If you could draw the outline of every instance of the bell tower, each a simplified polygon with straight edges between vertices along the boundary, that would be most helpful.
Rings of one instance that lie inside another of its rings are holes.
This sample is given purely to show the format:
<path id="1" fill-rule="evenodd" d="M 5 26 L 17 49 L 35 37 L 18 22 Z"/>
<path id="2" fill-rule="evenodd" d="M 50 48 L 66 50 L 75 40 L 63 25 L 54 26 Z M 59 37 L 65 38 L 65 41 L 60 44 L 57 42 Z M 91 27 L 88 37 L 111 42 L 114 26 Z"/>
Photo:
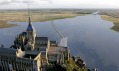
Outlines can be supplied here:
<path id="1" fill-rule="evenodd" d="M 28 41 L 30 42 L 31 50 L 34 50 L 35 41 L 36 35 L 36 31 L 34 27 L 32 26 L 30 14 L 29 9 L 29 4 L 28 6 L 28 17 L 29 15 L 28 20 L 28 26 L 26 30 Z"/>
<path id="2" fill-rule="evenodd" d="M 36 30 L 35 29 L 32 25 L 31 23 L 30 16 L 29 19 L 28 23 L 29 23 L 26 31 L 27 33 L 27 38 L 31 40 L 35 41 L 36 34 Z"/>

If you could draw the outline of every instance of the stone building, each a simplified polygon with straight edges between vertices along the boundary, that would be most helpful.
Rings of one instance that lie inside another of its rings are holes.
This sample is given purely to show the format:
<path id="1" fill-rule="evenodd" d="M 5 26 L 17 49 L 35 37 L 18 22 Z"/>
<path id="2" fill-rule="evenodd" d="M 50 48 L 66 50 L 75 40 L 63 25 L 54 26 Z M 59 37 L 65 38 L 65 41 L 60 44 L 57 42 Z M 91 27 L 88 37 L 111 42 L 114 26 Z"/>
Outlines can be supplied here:
<path id="1" fill-rule="evenodd" d="M 21 49 L 21 50 L 27 53 L 27 52 L 32 53 L 37 53 L 36 55 L 38 55 L 38 52 L 39 54 L 40 52 L 43 59 L 47 64 L 48 62 L 46 61 L 53 62 L 51 61 L 53 60 L 48 58 L 53 58 L 54 55 L 54 59 L 57 59 L 58 61 L 58 58 L 60 62 L 61 60 L 63 64 L 64 63 L 64 59 L 67 60 L 65 59 L 69 60 L 70 52 L 68 48 L 69 47 L 58 46 L 58 45 L 57 41 L 50 41 L 48 37 L 39 37 L 36 35 L 36 31 L 34 27 L 32 26 L 31 21 L 29 16 L 29 24 L 25 32 L 23 32 L 19 35 L 17 36 L 14 42 L 13 48 L 19 49 L 20 47 Z M 57 58 L 56 57 L 57 55 Z"/>
<path id="2" fill-rule="evenodd" d="M 0 69 L 3 71 L 7 71 L 12 70 L 10 69 L 17 71 L 44 71 L 46 66 L 49 66 L 47 65 L 55 63 L 59 64 L 63 64 L 65 61 L 66 59 L 68 62 L 70 55 L 70 49 L 69 51 L 68 47 L 58 46 L 58 45 L 57 41 L 50 41 L 48 37 L 39 37 L 36 35 L 36 31 L 34 27 L 32 26 L 31 21 L 29 16 L 29 23 L 27 28 L 26 31 L 25 31 L 20 34 L 16 36 L 14 43 L 11 48 L 13 49 L 2 48 L 1 47 L 0 51 L 1 49 L 5 51 L 5 54 L 2 54 L 2 50 L 1 53 L 0 58 L 1 62 L 0 62 L 1 64 Z M 9 52 L 14 51 L 11 53 Z M 1 65 L 4 64 L 4 66 Z M 6 51 L 4 50 L 6 49 Z M 11 66 L 11 69 L 10 68 Z"/>
<path id="3" fill-rule="evenodd" d="M 41 67 L 40 63 L 41 65 L 39 58 L 40 60 L 39 56 L 40 58 L 40 54 L 35 57 L 34 59 L 28 58 L 22 58 L 18 56 L 17 55 L 17 54 L 19 51 L 15 49 L 5 48 L 0 48 L 0 71 L 40 71 L 40 65 Z"/>
<path id="4" fill-rule="evenodd" d="M 54 63 L 63 64 L 65 61 L 66 59 L 68 61 L 70 56 L 70 52 L 68 48 L 67 47 L 57 46 L 55 47 L 50 47 L 48 51 L 48 61 L 52 63 Z"/>

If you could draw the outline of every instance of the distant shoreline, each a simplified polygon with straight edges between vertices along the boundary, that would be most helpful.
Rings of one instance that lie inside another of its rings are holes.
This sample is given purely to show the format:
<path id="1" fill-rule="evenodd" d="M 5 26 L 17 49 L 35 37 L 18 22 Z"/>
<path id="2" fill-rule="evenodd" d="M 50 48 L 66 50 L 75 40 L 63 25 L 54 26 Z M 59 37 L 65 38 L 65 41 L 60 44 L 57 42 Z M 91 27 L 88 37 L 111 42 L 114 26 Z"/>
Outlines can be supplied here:
<path id="1" fill-rule="evenodd" d="M 78 16 L 84 15 L 86 14 L 78 14 L 66 11 L 65 13 L 65 11 L 61 12 L 57 12 L 59 13 L 55 12 L 51 13 L 53 12 L 46 12 L 48 11 L 44 12 L 41 12 L 37 11 L 39 12 L 34 11 L 36 12 L 31 12 L 31 21 L 34 22 L 42 22 L 47 21 L 60 19 L 71 18 Z M 4 28 L 18 26 L 15 24 L 7 24 L 7 21 L 16 22 L 27 22 L 28 20 L 28 13 L 26 11 L 20 12 L 10 12 L 6 11 L 8 12 L 0 12 L 0 28 Z"/>
<path id="2" fill-rule="evenodd" d="M 72 18 L 77 16 L 81 16 L 86 14 L 66 14 L 64 15 L 64 14 L 52 14 L 52 15 L 45 15 L 45 16 L 44 15 L 40 15 L 41 18 L 40 19 L 38 19 L 39 17 L 35 16 L 35 15 L 32 15 L 32 22 L 44 22 L 44 21 L 57 20 L 58 19 Z M 2 19 L 0 19 L 0 28 L 8 28 L 8 27 L 14 27 L 17 26 L 17 24 L 8 24 L 7 21 L 10 21 L 10 19 L 12 19 L 13 22 L 27 22 L 27 20 L 29 18 L 23 16 L 23 17 L 21 17 L 21 20 L 19 19 L 19 17 L 15 18 L 14 17 L 11 17 L 11 18 L 10 17 L 11 15 L 9 17 L 10 18 L 9 20 L 8 20 L 8 17 Z M 101 15 L 101 18 L 105 20 L 107 20 L 110 21 L 114 23 L 114 26 L 112 26 L 112 29 L 119 32 L 119 18 L 115 18 L 116 17 L 108 16 L 108 15 Z M 14 18 L 14 20 L 12 18 Z M 22 20 L 24 18 L 24 20 Z M 53 17 L 53 16 L 55 16 Z M 52 18 L 51 18 L 52 17 Z M 26 19 L 25 19 L 26 18 Z M 3 20 L 4 19 L 4 20 Z"/>
<path id="3" fill-rule="evenodd" d="M 5 21 L 0 21 L 0 28 L 5 28 L 17 26 L 16 24 L 9 24 Z"/>
<path id="4" fill-rule="evenodd" d="M 119 32 L 119 18 L 114 17 L 106 15 L 101 15 L 101 17 L 105 20 L 106 20 L 110 21 L 114 23 L 114 27 L 113 25 L 112 28 L 110 28 L 118 32 Z"/>
<path id="5" fill-rule="evenodd" d="M 57 16 L 53 18 L 47 18 L 46 16 L 46 19 L 42 19 L 36 20 L 38 19 L 32 19 L 32 22 L 43 22 L 47 21 L 60 19 L 71 18 L 78 16 L 80 15 L 70 15 L 68 16 L 69 15 L 65 16 L 60 15 L 62 16 Z M 0 20 L 0 28 L 5 28 L 18 26 L 15 24 L 8 24 L 8 22 L 6 22 L 11 20 Z M 15 20 L 10 21 L 13 22 L 26 22 L 28 21 L 22 20 L 15 19 Z"/>
<path id="6" fill-rule="evenodd" d="M 79 12 L 74 10 L 32 10 L 30 11 L 31 21 L 34 22 L 39 22 L 37 21 L 42 22 L 52 20 L 60 19 L 71 18 L 78 16 L 80 16 L 88 13 Z M 20 10 L 22 11 L 13 11 L 15 10 L 11 11 L 6 11 L 2 10 L 4 11 L 0 11 L 0 21 L 11 21 L 20 22 L 24 22 L 28 21 L 28 14 L 27 10 L 25 11 Z"/>

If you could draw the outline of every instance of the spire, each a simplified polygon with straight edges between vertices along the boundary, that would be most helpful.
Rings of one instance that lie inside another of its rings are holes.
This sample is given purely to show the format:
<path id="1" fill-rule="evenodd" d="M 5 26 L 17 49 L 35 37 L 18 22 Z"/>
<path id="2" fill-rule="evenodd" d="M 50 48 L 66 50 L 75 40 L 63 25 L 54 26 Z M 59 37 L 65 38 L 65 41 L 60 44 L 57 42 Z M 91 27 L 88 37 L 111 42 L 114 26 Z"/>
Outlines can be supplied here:
<path id="1" fill-rule="evenodd" d="M 29 15 L 28 22 L 31 26 L 31 19 Z"/>
<path id="2" fill-rule="evenodd" d="M 26 31 L 35 31 L 34 27 L 32 26 L 30 16 L 28 19 L 28 23 L 29 23 Z"/>
<path id="3" fill-rule="evenodd" d="M 31 20 L 30 13 L 29 6 L 29 2 L 28 5 L 28 23 L 31 24 Z"/>
<path id="4" fill-rule="evenodd" d="M 35 30 L 31 23 L 30 11 L 29 8 L 29 2 L 28 5 L 28 26 L 26 31 L 35 31 Z"/>

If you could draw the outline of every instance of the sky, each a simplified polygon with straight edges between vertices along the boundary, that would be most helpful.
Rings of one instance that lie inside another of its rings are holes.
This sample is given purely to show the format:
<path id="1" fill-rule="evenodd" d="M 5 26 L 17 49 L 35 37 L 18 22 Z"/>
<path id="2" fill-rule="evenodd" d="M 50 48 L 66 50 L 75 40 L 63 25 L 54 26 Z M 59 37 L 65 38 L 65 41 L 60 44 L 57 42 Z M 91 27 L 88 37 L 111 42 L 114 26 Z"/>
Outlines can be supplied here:
<path id="1" fill-rule="evenodd" d="M 119 0 L 0 0 L 0 9 L 20 9 L 27 8 L 29 2 L 31 8 L 119 8 Z"/>

